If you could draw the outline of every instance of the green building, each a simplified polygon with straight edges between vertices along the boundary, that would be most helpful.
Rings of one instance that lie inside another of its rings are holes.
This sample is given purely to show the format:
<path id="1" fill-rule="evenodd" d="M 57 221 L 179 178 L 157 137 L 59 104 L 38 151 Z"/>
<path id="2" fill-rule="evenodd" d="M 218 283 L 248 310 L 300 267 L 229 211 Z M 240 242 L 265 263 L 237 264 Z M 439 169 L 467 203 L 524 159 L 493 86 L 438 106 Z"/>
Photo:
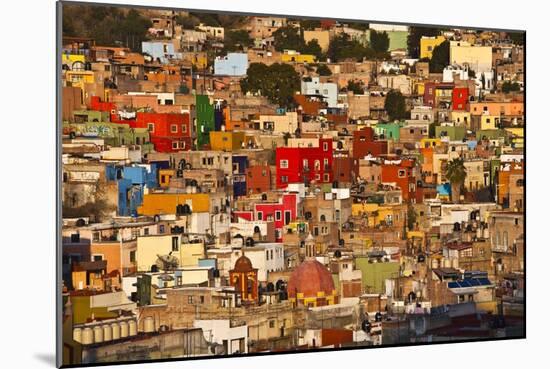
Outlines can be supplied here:
<path id="1" fill-rule="evenodd" d="M 435 126 L 435 134 L 436 138 L 445 137 L 449 137 L 449 140 L 454 141 L 462 141 L 466 136 L 466 128 L 463 126 Z"/>
<path id="2" fill-rule="evenodd" d="M 196 95 L 196 121 L 197 143 L 197 148 L 200 149 L 205 145 L 210 143 L 210 137 L 209 132 L 215 130 L 215 125 L 214 106 L 210 103 L 208 95 Z"/>
<path id="3" fill-rule="evenodd" d="M 387 140 L 399 141 L 400 137 L 400 128 L 404 125 L 401 123 L 377 123 L 374 129 L 375 134 L 379 136 L 383 136 Z"/>
<path id="4" fill-rule="evenodd" d="M 82 123 L 70 123 L 65 121 L 63 124 L 63 134 L 73 138 L 82 137 L 95 138 L 99 138 L 103 139 L 106 145 L 112 146 L 135 145 L 140 145 L 143 153 L 148 153 L 153 150 L 153 146 L 150 142 L 149 132 L 147 128 L 131 128 L 128 124 L 114 123 L 102 121 L 90 121 Z"/>
<path id="5" fill-rule="evenodd" d="M 400 264 L 397 262 L 369 262 L 369 257 L 356 257 L 356 269 L 361 271 L 362 275 L 362 288 L 368 293 L 385 293 L 385 280 L 398 277 L 400 268 Z"/>
<path id="6" fill-rule="evenodd" d="M 398 31 L 394 30 L 396 31 L 378 31 L 381 32 L 386 32 L 388 36 L 389 41 L 389 45 L 388 50 L 390 52 L 395 50 L 402 49 L 407 50 L 407 42 L 408 32 L 406 31 Z M 370 31 L 369 33 L 369 41 L 370 39 Z"/>

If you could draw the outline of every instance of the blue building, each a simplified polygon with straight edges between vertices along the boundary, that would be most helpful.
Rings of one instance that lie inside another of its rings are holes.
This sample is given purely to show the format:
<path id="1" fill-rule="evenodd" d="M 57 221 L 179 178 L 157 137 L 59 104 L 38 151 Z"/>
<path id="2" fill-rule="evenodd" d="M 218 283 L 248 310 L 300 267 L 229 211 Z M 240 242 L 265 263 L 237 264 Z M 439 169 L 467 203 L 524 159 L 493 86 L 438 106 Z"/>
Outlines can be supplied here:
<path id="1" fill-rule="evenodd" d="M 235 198 L 246 195 L 246 170 L 248 167 L 248 157 L 244 155 L 233 155 L 232 159 L 233 167 L 233 194 Z"/>
<path id="2" fill-rule="evenodd" d="M 247 70 L 248 66 L 248 55 L 244 53 L 229 53 L 224 57 L 219 57 L 215 59 L 214 64 L 214 75 L 238 76 L 246 75 Z"/>
<path id="3" fill-rule="evenodd" d="M 111 165 L 107 166 L 106 171 L 107 180 L 112 181 L 116 181 L 118 186 L 118 205 L 117 214 L 120 216 L 137 216 L 137 209 L 143 202 L 144 191 L 145 187 L 150 188 L 154 188 L 158 187 L 158 171 L 156 165 L 153 164 L 144 166 L 117 166 Z"/>
<path id="4" fill-rule="evenodd" d="M 175 53 L 175 51 L 173 43 L 169 41 L 143 41 L 142 44 L 142 53 L 146 53 L 152 57 L 154 61 L 158 61 L 164 64 L 168 64 L 170 59 L 179 58 L 179 55 Z"/>

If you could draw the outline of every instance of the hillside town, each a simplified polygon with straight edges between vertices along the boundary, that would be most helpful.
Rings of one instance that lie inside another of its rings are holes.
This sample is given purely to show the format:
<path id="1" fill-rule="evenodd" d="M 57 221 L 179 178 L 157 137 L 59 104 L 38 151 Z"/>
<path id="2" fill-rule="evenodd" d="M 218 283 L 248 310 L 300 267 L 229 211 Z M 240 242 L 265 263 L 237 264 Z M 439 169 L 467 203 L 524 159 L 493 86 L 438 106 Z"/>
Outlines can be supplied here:
<path id="1" fill-rule="evenodd" d="M 62 136 L 62 229 L 63 363 L 67 365 L 285 352 L 520 337 L 525 335 L 524 298 L 525 282 L 524 33 L 455 28 L 243 15 L 68 4 L 63 6 L 63 34 L 59 66 L 62 82 L 59 132 Z"/>

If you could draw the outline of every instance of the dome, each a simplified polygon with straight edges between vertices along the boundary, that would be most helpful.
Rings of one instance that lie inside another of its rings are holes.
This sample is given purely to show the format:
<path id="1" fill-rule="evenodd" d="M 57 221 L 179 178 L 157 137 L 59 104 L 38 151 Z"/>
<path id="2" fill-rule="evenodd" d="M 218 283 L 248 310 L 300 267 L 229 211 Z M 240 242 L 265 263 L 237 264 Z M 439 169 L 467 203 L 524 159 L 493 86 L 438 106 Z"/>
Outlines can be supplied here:
<path id="1" fill-rule="evenodd" d="M 243 255 L 237 259 L 235 263 L 235 265 L 233 271 L 238 272 L 248 272 L 253 270 L 252 264 L 250 260 L 250 259 Z"/>
<path id="2" fill-rule="evenodd" d="M 326 267 L 316 260 L 306 260 L 297 267 L 290 276 L 287 290 L 290 298 L 295 298 L 297 293 L 302 293 L 305 298 L 318 296 L 318 292 L 323 292 L 327 295 L 332 295 L 335 288 L 331 274 Z"/>

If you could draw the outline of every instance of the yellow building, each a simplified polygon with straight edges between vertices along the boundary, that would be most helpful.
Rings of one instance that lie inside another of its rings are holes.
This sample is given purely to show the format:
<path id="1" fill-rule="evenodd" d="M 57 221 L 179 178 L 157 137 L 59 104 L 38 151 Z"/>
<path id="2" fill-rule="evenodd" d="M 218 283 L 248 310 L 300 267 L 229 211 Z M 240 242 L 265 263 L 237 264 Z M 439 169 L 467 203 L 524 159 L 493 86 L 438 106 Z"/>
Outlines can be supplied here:
<path id="1" fill-rule="evenodd" d="M 487 72 L 492 70 L 492 46 L 479 46 L 475 45 L 473 46 L 466 42 L 462 42 L 452 41 L 450 47 L 450 64 L 462 65 L 467 64 L 469 68 L 476 72 Z"/>
<path id="2" fill-rule="evenodd" d="M 518 127 L 516 128 L 505 128 L 505 131 L 509 133 L 512 137 L 511 138 L 511 142 L 514 146 L 516 148 L 523 148 L 524 146 L 524 128 L 522 127 Z"/>
<path id="3" fill-rule="evenodd" d="M 360 203 L 356 204 L 352 204 L 352 216 L 367 216 L 367 222 L 369 227 L 374 227 L 381 224 L 383 222 L 387 223 L 391 221 L 399 221 L 400 207 L 388 206 L 381 206 L 375 203 L 369 203 L 363 204 Z"/>
<path id="4" fill-rule="evenodd" d="M 175 175 L 175 170 L 171 169 L 160 169 L 159 172 L 159 183 L 160 187 L 168 187 L 170 183 L 171 178 Z"/>
<path id="5" fill-rule="evenodd" d="M 95 76 L 93 71 L 86 71 L 67 71 L 65 75 L 65 81 L 70 82 L 73 87 L 79 87 L 84 90 L 84 84 L 89 83 L 95 83 Z"/>
<path id="6" fill-rule="evenodd" d="M 437 147 L 441 145 L 441 139 L 437 138 L 422 138 L 420 141 L 420 147 L 423 148 Z"/>
<path id="7" fill-rule="evenodd" d="M 85 57 L 84 55 L 63 53 L 62 56 L 62 64 L 68 66 L 70 70 L 79 70 L 84 69 Z"/>
<path id="8" fill-rule="evenodd" d="M 182 243 L 182 235 L 172 234 L 167 235 L 160 235 L 144 236 L 138 237 L 136 255 L 136 265 L 138 271 L 150 271 L 152 265 L 156 264 L 158 257 L 170 254 L 178 259 L 178 267 L 198 266 L 198 260 L 205 257 L 205 249 L 203 243 Z"/>
<path id="9" fill-rule="evenodd" d="M 177 205 L 189 205 L 191 212 L 206 212 L 210 211 L 210 199 L 209 194 L 203 193 L 150 193 L 144 195 L 142 206 L 138 207 L 138 214 L 151 216 L 165 214 L 175 214 Z"/>
<path id="10" fill-rule="evenodd" d="M 425 36 L 421 38 L 420 43 L 420 59 L 427 58 L 431 59 L 433 52 L 435 48 L 446 40 L 445 37 L 442 36 L 428 37 Z"/>
<path id="11" fill-rule="evenodd" d="M 481 115 L 480 120 L 480 126 L 481 130 L 492 130 L 496 129 L 499 122 L 500 117 L 499 116 L 491 115 Z"/>
<path id="12" fill-rule="evenodd" d="M 471 122 L 471 115 L 469 112 L 461 111 L 452 111 L 451 114 L 451 121 L 458 124 L 468 126 Z"/>
<path id="13" fill-rule="evenodd" d="M 281 57 L 282 62 L 289 63 L 293 62 L 294 63 L 314 63 L 316 59 L 317 58 L 313 55 L 305 54 L 300 54 L 300 53 L 293 50 L 285 50 Z"/>
<path id="14" fill-rule="evenodd" d="M 240 149 L 245 139 L 245 136 L 244 132 L 238 132 L 216 131 L 209 131 L 210 139 L 210 144 L 212 150 L 229 152 Z"/>
<path id="15" fill-rule="evenodd" d="M 322 51 L 327 51 L 329 47 L 330 39 L 330 32 L 326 30 L 304 30 L 303 34 L 304 40 L 307 43 L 315 39 L 318 43 L 321 48 Z"/>

